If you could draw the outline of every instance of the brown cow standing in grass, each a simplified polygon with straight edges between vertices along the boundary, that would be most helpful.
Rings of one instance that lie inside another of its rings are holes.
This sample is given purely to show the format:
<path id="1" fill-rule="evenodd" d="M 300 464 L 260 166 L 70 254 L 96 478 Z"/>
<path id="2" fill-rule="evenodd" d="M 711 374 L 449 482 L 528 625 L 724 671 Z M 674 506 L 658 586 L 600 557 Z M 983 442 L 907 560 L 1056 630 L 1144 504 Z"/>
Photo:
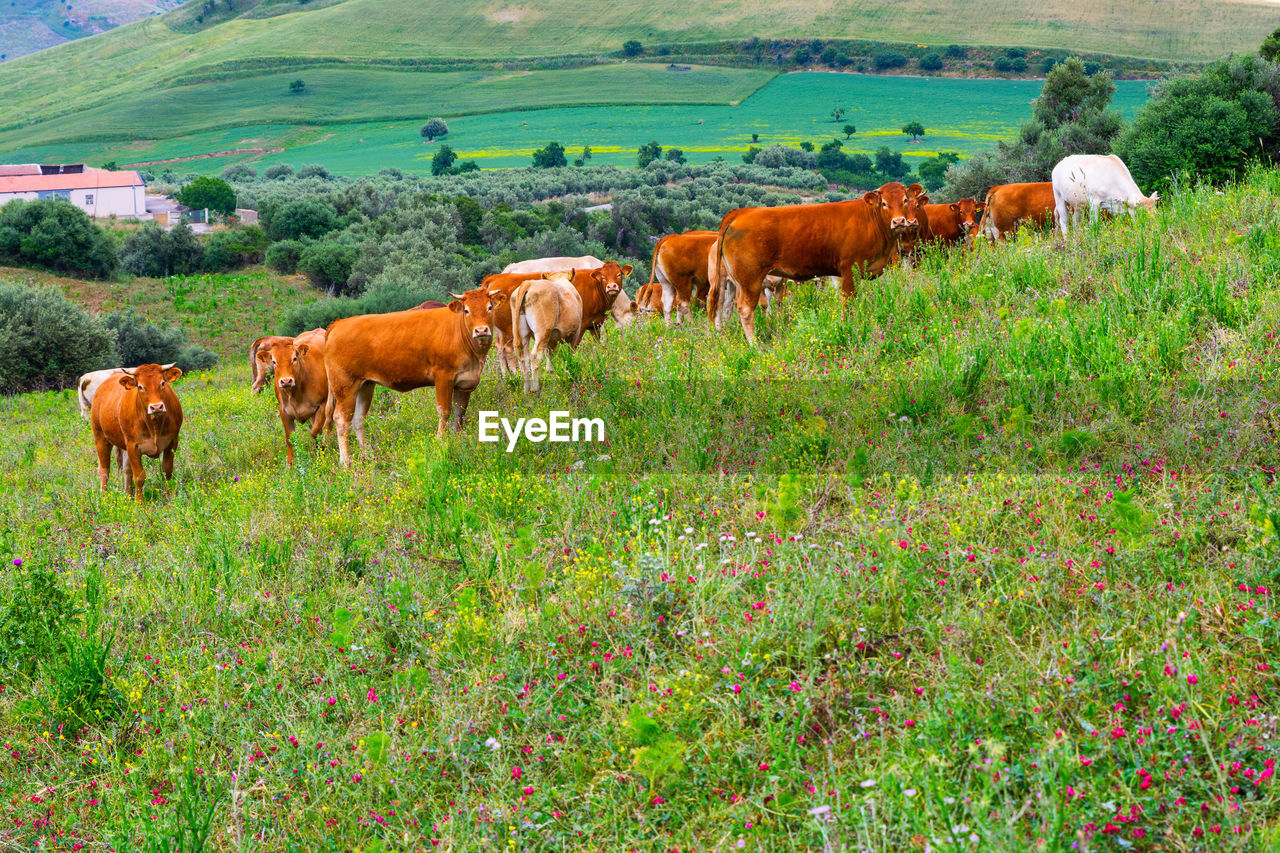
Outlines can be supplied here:
<path id="1" fill-rule="evenodd" d="M 141 456 L 162 457 L 161 468 L 166 479 L 172 479 L 175 453 L 183 420 L 182 407 L 170 383 L 182 376 L 182 370 L 174 365 L 147 364 L 126 370 L 102 383 L 94 396 L 91 411 L 91 423 L 98 459 L 98 470 L 101 490 L 106 490 L 110 472 L 111 456 L 114 447 L 117 464 L 123 472 L 127 491 L 141 501 L 145 477 Z M 129 468 L 125 470 L 124 461 L 127 455 Z"/>
<path id="2" fill-rule="evenodd" d="M 444 308 L 365 315 L 338 320 L 329 325 L 323 358 L 329 384 L 329 412 L 337 432 L 341 465 L 350 465 L 348 437 L 353 425 L 361 448 L 368 448 L 364 424 L 377 384 L 402 393 L 425 386 L 435 386 L 438 415 L 437 437 L 443 437 L 451 412 L 456 430 L 461 430 L 469 398 L 478 385 L 493 339 L 492 314 L 505 298 L 504 294 L 475 288 L 457 296 Z"/>
<path id="3" fill-rule="evenodd" d="M 875 278 L 914 246 L 919 234 L 919 214 L 929 198 L 919 183 L 906 187 L 894 181 L 851 201 L 766 208 L 744 208 L 730 211 L 721 222 L 708 307 L 720 329 L 732 307 L 736 307 L 747 340 L 755 344 L 754 313 L 764 289 L 764 280 L 770 273 L 798 281 L 839 274 L 844 297 L 856 295 L 855 267 L 860 278 Z"/>
<path id="4" fill-rule="evenodd" d="M 510 309 L 516 359 L 522 370 L 524 380 L 523 389 L 527 394 L 539 390 L 539 372 L 541 364 L 550 367 L 549 352 L 562 342 L 569 342 L 575 345 L 581 338 L 584 315 L 582 299 L 574 281 L 576 277 L 574 270 L 543 273 L 541 278 L 525 281 L 515 292 L 511 299 Z"/>
<path id="5" fill-rule="evenodd" d="M 274 384 L 279 416 L 283 425 L 287 464 L 293 465 L 295 453 L 290 438 L 295 422 L 312 421 L 310 436 L 316 440 L 329 423 L 328 386 L 323 356 L 327 335 L 325 329 L 317 329 L 292 339 L 284 339 L 258 349 L 257 360 L 276 374 L 276 380 Z"/>
<path id="6" fill-rule="evenodd" d="M 645 292 L 648 299 L 641 303 L 651 310 L 661 311 L 667 323 L 671 324 L 673 308 L 677 324 L 690 316 L 690 303 L 705 304 L 710 285 L 708 260 L 710 252 L 718 237 L 718 231 L 691 230 L 678 234 L 665 235 L 655 244 L 651 273 L 651 283 L 657 285 L 656 306 L 652 290 Z"/>
<path id="7" fill-rule="evenodd" d="M 1055 199 L 1052 182 L 1003 184 L 994 187 L 987 193 L 980 231 L 993 242 L 1016 230 L 1021 224 L 1028 223 L 1041 227 L 1054 222 Z"/>
<path id="8" fill-rule="evenodd" d="M 952 244 L 963 242 L 967 235 L 976 229 L 985 206 L 984 202 L 976 202 L 971 198 L 964 198 L 949 204 L 929 204 L 924 206 L 925 216 L 921 217 L 921 227 L 920 242 Z"/>
<path id="9" fill-rule="evenodd" d="M 629 264 L 621 266 L 611 259 L 598 268 L 574 271 L 573 284 L 582 300 L 582 323 L 577 338 L 573 342 L 575 348 L 588 330 L 598 340 L 605 320 L 610 315 L 612 307 L 623 292 L 622 279 L 631 274 L 633 267 Z"/>

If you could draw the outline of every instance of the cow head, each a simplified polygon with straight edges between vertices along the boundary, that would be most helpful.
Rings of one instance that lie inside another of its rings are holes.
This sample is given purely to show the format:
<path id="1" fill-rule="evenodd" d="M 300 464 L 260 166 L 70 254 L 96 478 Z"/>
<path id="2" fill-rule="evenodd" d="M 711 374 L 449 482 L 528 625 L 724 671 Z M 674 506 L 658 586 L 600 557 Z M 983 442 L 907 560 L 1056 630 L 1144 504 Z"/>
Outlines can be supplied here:
<path id="1" fill-rule="evenodd" d="M 469 340 L 482 350 L 487 350 L 492 343 L 493 337 L 492 313 L 506 298 L 506 294 L 497 290 L 487 290 L 483 287 L 466 291 L 462 294 L 449 293 L 453 300 L 447 306 L 450 310 L 460 315 L 466 328 Z"/>
<path id="2" fill-rule="evenodd" d="M 179 378 L 184 372 L 173 363 L 164 365 L 154 364 L 142 365 L 132 369 L 124 369 L 118 380 L 122 387 L 137 392 L 138 408 L 149 418 L 158 420 L 164 418 L 168 411 L 166 400 L 174 395 L 168 384 Z"/>
<path id="3" fill-rule="evenodd" d="M 965 198 L 949 205 L 949 209 L 954 213 L 960 214 L 960 221 L 959 225 L 962 236 L 977 227 L 978 220 L 986 204 L 982 202 L 976 202 L 971 198 Z"/>
<path id="4" fill-rule="evenodd" d="M 299 367 L 310 350 L 310 344 L 306 343 L 296 344 L 291 341 L 286 340 L 274 342 L 271 346 L 258 350 L 257 359 L 275 372 L 277 388 L 287 392 L 296 388 L 299 380 Z"/>
<path id="5" fill-rule="evenodd" d="M 1158 192 L 1154 192 L 1148 197 L 1141 198 L 1138 205 L 1150 213 L 1154 215 L 1159 197 Z"/>
<path id="6" fill-rule="evenodd" d="M 616 261 L 605 261 L 603 266 L 592 273 L 592 277 L 603 289 L 606 304 L 610 305 L 622 289 L 622 279 L 630 275 L 633 270 L 633 266 L 629 264 L 619 266 Z"/>
<path id="7" fill-rule="evenodd" d="M 865 194 L 863 199 L 874 207 L 878 207 L 881 215 L 893 234 L 900 237 L 911 236 L 918 231 L 924 206 L 930 201 L 921 184 L 916 183 L 907 188 L 897 182 L 891 182 L 881 186 L 878 190 Z"/>

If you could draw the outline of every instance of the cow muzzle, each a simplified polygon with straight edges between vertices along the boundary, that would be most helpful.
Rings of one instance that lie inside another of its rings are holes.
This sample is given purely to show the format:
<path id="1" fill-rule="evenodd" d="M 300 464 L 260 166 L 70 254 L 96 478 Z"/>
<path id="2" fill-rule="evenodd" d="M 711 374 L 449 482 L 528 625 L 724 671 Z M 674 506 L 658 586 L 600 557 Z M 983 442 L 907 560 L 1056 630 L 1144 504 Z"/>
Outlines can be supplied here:
<path id="1" fill-rule="evenodd" d="M 148 404 L 147 411 L 147 415 L 154 415 L 166 413 L 166 407 L 164 402 L 160 401 L 161 402 L 155 402 Z"/>
<path id="2" fill-rule="evenodd" d="M 907 218 L 902 216 L 892 218 L 891 223 L 891 228 L 895 231 L 904 230 L 909 226 L 909 222 Z"/>
<path id="3" fill-rule="evenodd" d="M 279 386 L 283 388 L 293 388 L 295 385 L 295 377 L 281 377 L 278 381 Z"/>
<path id="4" fill-rule="evenodd" d="M 492 338 L 492 333 L 491 328 L 488 326 L 476 326 L 473 330 L 473 338 Z"/>

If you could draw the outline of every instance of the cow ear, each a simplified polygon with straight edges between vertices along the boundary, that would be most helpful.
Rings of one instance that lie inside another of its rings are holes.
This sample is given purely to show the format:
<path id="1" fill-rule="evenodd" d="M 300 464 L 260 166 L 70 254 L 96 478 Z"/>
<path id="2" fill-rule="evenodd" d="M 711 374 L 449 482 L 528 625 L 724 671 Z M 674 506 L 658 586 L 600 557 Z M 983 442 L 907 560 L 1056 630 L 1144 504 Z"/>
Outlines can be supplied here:
<path id="1" fill-rule="evenodd" d="M 497 306 L 507 299 L 507 293 L 500 291 L 490 291 L 490 301 L 492 306 Z"/>
<path id="2" fill-rule="evenodd" d="M 309 351 L 310 345 L 304 342 L 303 344 L 295 345 L 294 349 L 295 353 L 298 358 L 304 358 Z"/>
<path id="3" fill-rule="evenodd" d="M 461 313 L 465 307 L 462 301 L 456 299 L 447 304 L 448 309 L 456 313 Z"/>
<path id="4" fill-rule="evenodd" d="M 878 191 L 868 191 L 863 195 L 862 199 L 869 204 L 874 204 L 880 200 L 880 195 Z"/>
<path id="5" fill-rule="evenodd" d="M 128 374 L 121 374 L 119 377 L 119 384 L 126 389 L 135 389 L 139 386 L 136 377 Z"/>
<path id="6" fill-rule="evenodd" d="M 606 278 L 604 274 L 601 270 L 596 270 L 591 273 L 591 278 L 602 285 L 606 283 Z"/>
<path id="7" fill-rule="evenodd" d="M 169 382 L 175 381 L 183 375 L 183 371 L 179 368 L 175 366 L 164 371 L 162 375 L 165 380 Z"/>
<path id="8" fill-rule="evenodd" d="M 271 361 L 272 356 L 270 350 L 264 349 L 257 350 L 256 356 L 257 360 L 265 364 Z"/>
<path id="9" fill-rule="evenodd" d="M 541 277 L 546 280 L 550 280 L 554 273 L 552 272 L 543 272 Z"/>
<path id="10" fill-rule="evenodd" d="M 929 196 L 926 194 L 920 194 L 915 198 L 915 202 L 917 206 L 923 206 L 929 204 Z"/>
<path id="11" fill-rule="evenodd" d="M 924 187 L 919 183 L 914 183 L 907 188 L 906 191 L 908 195 L 915 195 L 919 196 L 924 194 Z"/>
<path id="12" fill-rule="evenodd" d="M 959 203 L 952 203 L 949 205 L 949 209 L 954 212 L 960 212 L 961 209 Z"/>
<path id="13" fill-rule="evenodd" d="M 626 276 L 630 276 L 632 274 L 634 267 L 630 264 L 625 264 L 621 269 L 622 275 Z"/>

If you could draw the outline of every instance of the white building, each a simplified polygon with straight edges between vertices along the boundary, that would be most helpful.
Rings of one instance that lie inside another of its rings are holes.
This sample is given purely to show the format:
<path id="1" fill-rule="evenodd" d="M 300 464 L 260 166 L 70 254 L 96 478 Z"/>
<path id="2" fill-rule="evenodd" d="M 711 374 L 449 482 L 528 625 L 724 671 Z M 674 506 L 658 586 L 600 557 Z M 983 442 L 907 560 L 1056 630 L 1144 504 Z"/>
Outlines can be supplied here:
<path id="1" fill-rule="evenodd" d="M 115 216 L 119 218 L 143 217 L 146 213 L 145 185 L 137 171 L 112 171 L 75 164 L 48 165 L 21 164 L 17 165 L 0 165 L 0 206 L 14 199 L 30 200 L 56 198 L 71 202 L 93 217 Z"/>

